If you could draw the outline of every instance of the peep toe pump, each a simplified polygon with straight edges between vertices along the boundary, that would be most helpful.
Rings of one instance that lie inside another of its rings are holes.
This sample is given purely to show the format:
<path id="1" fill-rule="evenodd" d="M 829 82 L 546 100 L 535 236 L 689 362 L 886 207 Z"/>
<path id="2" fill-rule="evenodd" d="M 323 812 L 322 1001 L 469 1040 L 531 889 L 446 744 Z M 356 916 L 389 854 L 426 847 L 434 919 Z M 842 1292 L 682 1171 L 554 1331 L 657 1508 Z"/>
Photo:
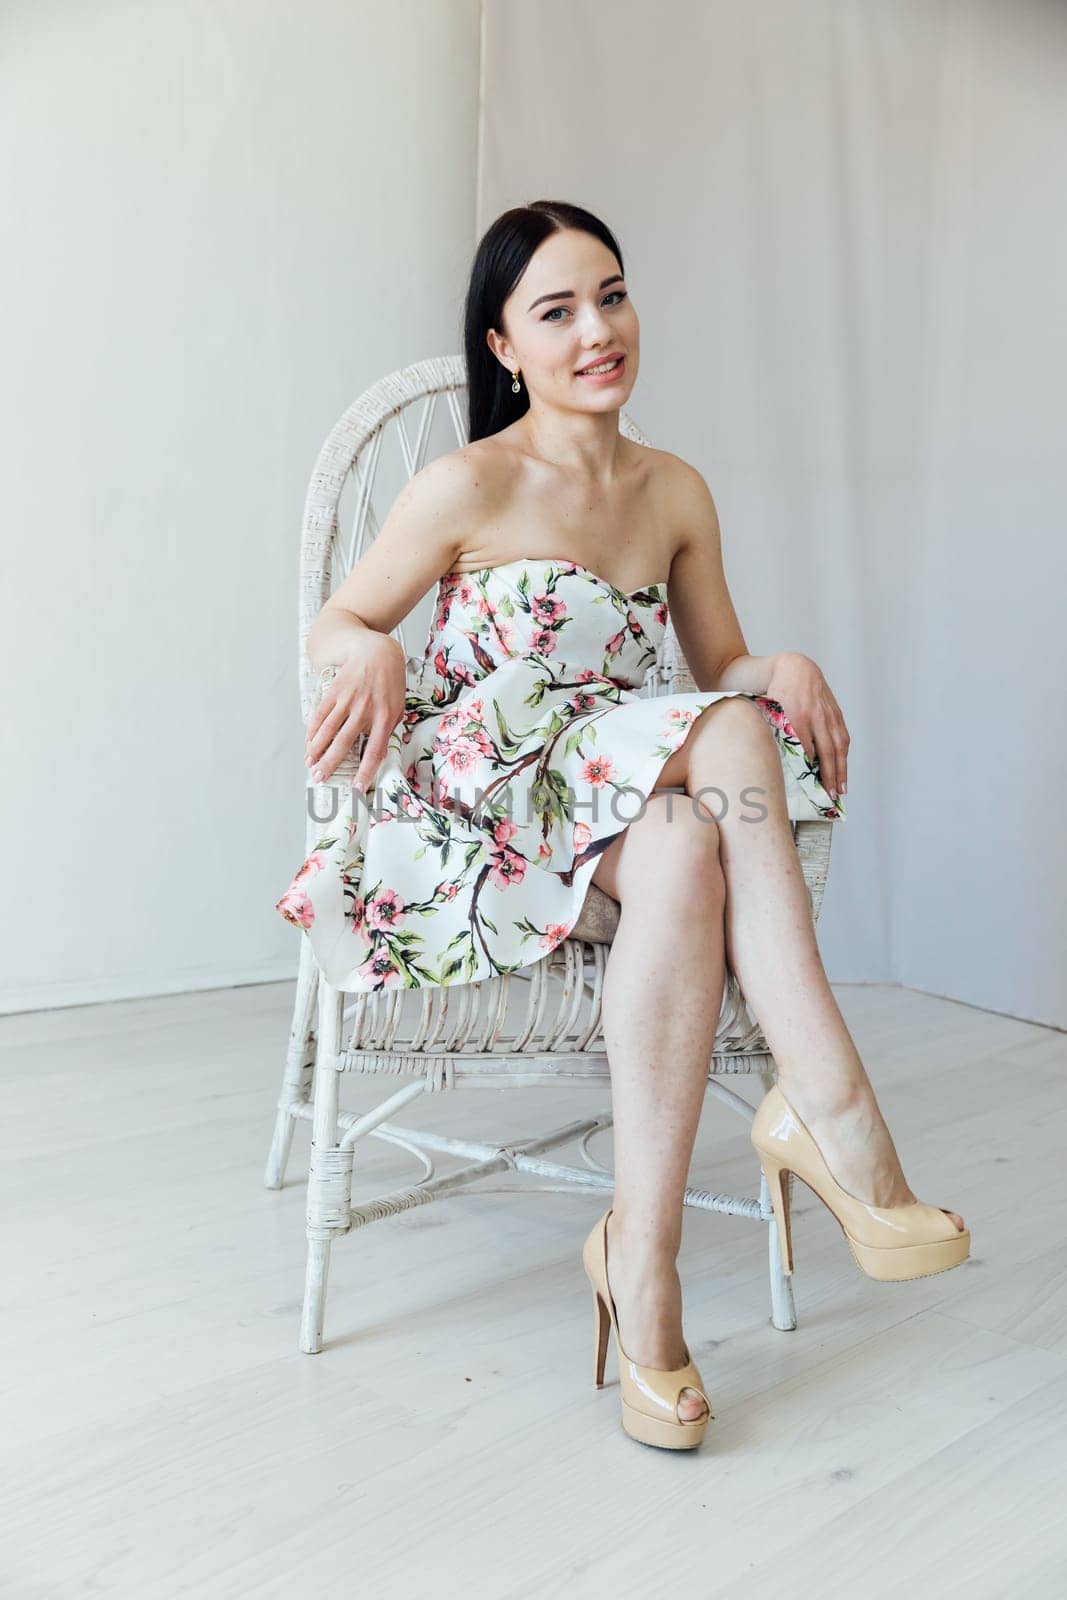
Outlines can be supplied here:
<path id="1" fill-rule="evenodd" d="M 609 1208 L 595 1225 L 584 1243 L 582 1260 L 594 1293 L 594 1382 L 598 1388 L 603 1386 L 609 1330 L 614 1336 L 620 1379 L 623 1430 L 640 1442 L 668 1449 L 687 1449 L 700 1445 L 713 1413 L 698 1370 L 686 1345 L 686 1365 L 670 1370 L 639 1365 L 625 1354 L 619 1336 L 617 1314 L 607 1277 L 607 1222 L 613 1208 Z M 692 1421 L 679 1417 L 678 1405 L 683 1388 L 692 1388 L 703 1397 L 708 1412 Z"/>
<path id="2" fill-rule="evenodd" d="M 850 1194 L 837 1183 L 811 1133 L 775 1083 L 757 1108 L 750 1132 L 751 1141 L 758 1154 L 771 1194 L 785 1273 L 793 1273 L 788 1173 L 797 1175 L 828 1208 L 842 1228 L 856 1263 L 867 1276 L 879 1281 L 904 1281 L 940 1273 L 963 1263 L 970 1253 L 970 1232 L 959 1230 L 944 1210 L 918 1201 L 892 1207 L 877 1207 Z"/>

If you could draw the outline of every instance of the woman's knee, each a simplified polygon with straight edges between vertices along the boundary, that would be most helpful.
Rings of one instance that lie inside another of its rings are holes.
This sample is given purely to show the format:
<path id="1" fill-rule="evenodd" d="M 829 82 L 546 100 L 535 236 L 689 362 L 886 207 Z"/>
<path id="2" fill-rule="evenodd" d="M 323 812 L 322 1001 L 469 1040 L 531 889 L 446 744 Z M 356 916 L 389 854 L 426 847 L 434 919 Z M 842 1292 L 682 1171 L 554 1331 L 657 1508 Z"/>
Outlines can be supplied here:
<path id="1" fill-rule="evenodd" d="M 746 696 L 732 695 L 715 702 L 697 715 L 682 745 L 674 751 L 661 770 L 658 785 L 666 789 L 681 785 L 692 793 L 693 768 L 696 761 L 713 760 L 716 741 L 728 744 L 733 753 L 743 753 L 750 749 L 766 757 L 778 753 L 774 731 L 757 703 Z"/>
<path id="2" fill-rule="evenodd" d="M 685 740 L 661 768 L 659 784 L 667 790 L 678 785 L 692 795 L 700 794 L 696 782 L 707 782 L 708 771 L 723 770 L 723 755 L 728 752 L 731 767 L 740 762 L 755 772 L 779 760 L 774 732 L 755 701 L 739 694 L 704 707 L 689 730 Z M 723 815 L 719 798 L 718 820 Z"/>
<path id="3" fill-rule="evenodd" d="M 728 738 L 732 741 L 749 740 L 756 745 L 765 745 L 775 749 L 774 731 L 763 711 L 754 699 L 740 695 L 734 695 L 714 703 L 700 714 L 690 736 L 695 733 L 702 741 L 717 737 Z"/>

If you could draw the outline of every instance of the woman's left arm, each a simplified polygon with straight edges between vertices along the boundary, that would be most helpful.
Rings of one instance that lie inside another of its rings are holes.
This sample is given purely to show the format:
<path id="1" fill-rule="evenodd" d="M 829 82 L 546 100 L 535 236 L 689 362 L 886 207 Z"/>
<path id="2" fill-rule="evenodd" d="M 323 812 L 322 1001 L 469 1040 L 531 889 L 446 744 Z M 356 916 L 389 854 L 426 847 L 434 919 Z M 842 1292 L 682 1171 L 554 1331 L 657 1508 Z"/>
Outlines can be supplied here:
<path id="1" fill-rule="evenodd" d="M 766 695 L 780 703 L 810 762 L 817 756 L 822 787 L 835 793 L 846 793 L 849 735 L 840 709 L 818 665 L 805 654 L 789 651 L 767 656 L 749 655 L 725 577 L 717 512 L 711 492 L 701 474 L 678 457 L 671 458 L 670 510 L 681 537 L 671 564 L 668 589 L 669 609 L 674 628 L 694 681 L 701 690 L 735 690 Z"/>
<path id="2" fill-rule="evenodd" d="M 800 739 L 810 762 L 817 754 L 821 784 L 832 796 L 847 793 L 847 768 L 850 737 L 840 708 L 820 668 L 812 659 L 798 652 L 781 652 L 774 657 L 774 666 L 768 681 L 766 695 L 781 704 L 787 718 Z"/>

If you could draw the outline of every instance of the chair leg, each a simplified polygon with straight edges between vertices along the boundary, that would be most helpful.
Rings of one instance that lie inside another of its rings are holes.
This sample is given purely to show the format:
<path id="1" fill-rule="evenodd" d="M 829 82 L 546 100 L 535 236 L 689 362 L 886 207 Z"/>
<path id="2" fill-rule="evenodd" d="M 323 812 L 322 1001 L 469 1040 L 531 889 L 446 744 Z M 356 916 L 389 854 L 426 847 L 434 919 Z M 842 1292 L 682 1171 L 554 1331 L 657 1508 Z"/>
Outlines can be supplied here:
<path id="1" fill-rule="evenodd" d="M 779 1237 L 776 1219 L 772 1216 L 768 1225 L 769 1257 L 769 1273 L 771 1304 L 771 1323 L 777 1330 L 790 1331 L 797 1327 L 797 1321 L 791 1276 L 784 1272 L 781 1258 Z M 761 1171 L 761 1210 L 769 1210 L 771 1206 L 770 1189 Z M 790 1202 L 792 1198 L 793 1173 L 787 1173 L 786 1178 Z"/>
<path id="2" fill-rule="evenodd" d="M 310 942 L 302 937 L 296 994 L 282 1086 L 278 1101 L 274 1131 L 263 1180 L 266 1187 L 276 1189 L 282 1188 L 296 1121 L 292 1108 L 309 1102 L 315 1055 L 314 1015 L 317 989 L 318 970 Z"/>
<path id="3" fill-rule="evenodd" d="M 341 1047 L 344 995 L 320 977 L 318 997 L 318 1037 L 314 1073 L 314 1118 L 307 1200 L 307 1227 L 308 1249 L 299 1347 L 306 1353 L 319 1353 L 322 1348 L 324 1315 L 332 1237 L 347 1232 L 350 1226 L 353 1149 L 340 1150 L 338 1116 L 340 1075 L 335 1064 Z"/>
<path id="4" fill-rule="evenodd" d="M 768 1260 L 772 1326 L 781 1331 L 795 1331 L 797 1323 L 792 1276 L 785 1273 L 782 1259 L 776 1218 L 771 1214 L 768 1226 Z M 760 1167 L 760 1210 L 765 1214 L 772 1211 L 771 1193 L 764 1174 Z M 759 1074 L 765 1094 L 777 1080 L 776 1069 L 768 1065 Z M 786 1176 L 789 1203 L 792 1204 L 794 1175 L 790 1171 Z"/>

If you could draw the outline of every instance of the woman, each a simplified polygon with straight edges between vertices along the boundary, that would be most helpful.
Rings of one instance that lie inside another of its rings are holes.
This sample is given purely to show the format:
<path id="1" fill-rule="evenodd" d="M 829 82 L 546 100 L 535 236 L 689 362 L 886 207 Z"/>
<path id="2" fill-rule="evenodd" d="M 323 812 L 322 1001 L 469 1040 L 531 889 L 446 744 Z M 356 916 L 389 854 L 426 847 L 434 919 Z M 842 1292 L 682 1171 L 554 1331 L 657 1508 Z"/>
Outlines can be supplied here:
<path id="1" fill-rule="evenodd" d="M 339 669 L 309 724 L 306 761 L 322 783 L 365 733 L 355 788 L 276 907 L 311 938 L 320 967 L 340 989 L 458 984 L 527 965 L 567 936 L 593 880 L 622 906 L 601 997 L 614 1109 L 615 1201 L 588 1236 L 582 1257 L 594 1291 L 596 1382 L 601 1382 L 609 1327 L 617 1343 L 625 1430 L 644 1442 L 680 1449 L 699 1444 L 712 1411 L 683 1337 L 678 1269 L 683 1198 L 729 961 L 777 1063 L 777 1082 L 759 1107 L 751 1134 L 773 1192 L 786 1269 L 792 1269 L 786 1172 L 800 1174 L 839 1219 L 861 1270 L 885 1280 L 920 1276 L 959 1264 L 970 1248 L 962 1217 L 915 1200 L 822 966 L 790 818 L 844 816 L 849 737 L 837 702 L 816 663 L 798 652 L 750 656 L 724 580 L 715 503 L 701 475 L 672 453 L 640 447 L 619 434 L 619 415 L 638 377 L 639 327 L 615 236 L 585 209 L 544 201 L 503 213 L 480 241 L 467 294 L 465 335 L 471 444 L 426 466 L 401 492 L 376 540 L 324 607 L 308 637 L 310 661 Z M 647 698 L 637 692 L 666 629 L 668 609 L 698 692 Z M 403 652 L 388 634 L 437 579 L 438 602 L 420 673 L 409 682 Z M 624 789 L 642 803 L 618 809 Z M 375 784 L 376 812 L 361 795 Z"/>

